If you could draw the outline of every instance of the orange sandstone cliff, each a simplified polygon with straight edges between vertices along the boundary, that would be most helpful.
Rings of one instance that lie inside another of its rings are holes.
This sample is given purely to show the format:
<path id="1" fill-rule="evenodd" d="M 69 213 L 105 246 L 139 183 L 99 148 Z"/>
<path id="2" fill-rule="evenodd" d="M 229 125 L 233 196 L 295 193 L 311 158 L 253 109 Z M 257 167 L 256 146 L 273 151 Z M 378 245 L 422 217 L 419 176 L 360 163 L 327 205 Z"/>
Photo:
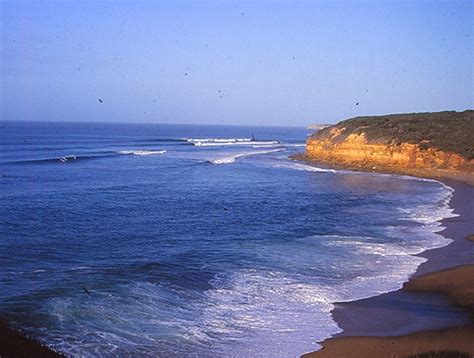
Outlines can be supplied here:
<path id="1" fill-rule="evenodd" d="M 441 178 L 450 178 L 474 184 L 474 110 L 467 110 L 463 112 L 446 112 L 407 114 L 367 117 L 358 117 L 346 120 L 318 131 L 307 140 L 305 159 L 338 166 L 354 169 L 401 173 L 424 177 Z"/>

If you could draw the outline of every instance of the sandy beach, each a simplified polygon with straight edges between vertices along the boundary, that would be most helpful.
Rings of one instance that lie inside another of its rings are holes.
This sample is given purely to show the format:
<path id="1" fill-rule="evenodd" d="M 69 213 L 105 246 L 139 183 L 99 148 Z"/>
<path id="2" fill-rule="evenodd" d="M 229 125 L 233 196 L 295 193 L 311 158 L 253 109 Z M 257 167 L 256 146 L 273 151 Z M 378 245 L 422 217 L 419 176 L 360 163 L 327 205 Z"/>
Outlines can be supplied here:
<path id="1" fill-rule="evenodd" d="M 443 220 L 444 230 L 440 233 L 454 242 L 445 247 L 424 252 L 420 255 L 429 260 L 421 265 L 414 276 L 398 291 L 363 300 L 338 304 L 332 313 L 334 318 L 343 331 L 337 336 L 322 342 L 323 349 L 306 355 L 303 357 L 365 357 L 369 356 L 384 357 L 468 357 L 474 356 L 474 266 L 472 262 L 474 251 L 473 237 L 474 229 L 473 215 L 474 211 L 474 187 L 460 182 L 445 181 L 445 183 L 455 189 L 450 204 L 459 216 Z"/>

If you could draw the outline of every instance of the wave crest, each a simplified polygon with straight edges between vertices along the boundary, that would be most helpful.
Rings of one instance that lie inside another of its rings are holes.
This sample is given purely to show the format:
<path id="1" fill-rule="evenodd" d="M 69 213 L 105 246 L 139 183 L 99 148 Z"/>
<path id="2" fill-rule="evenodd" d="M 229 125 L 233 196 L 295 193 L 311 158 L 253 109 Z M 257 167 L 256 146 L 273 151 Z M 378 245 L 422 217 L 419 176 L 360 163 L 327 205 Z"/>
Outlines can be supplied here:
<path id="1" fill-rule="evenodd" d="M 237 158 L 247 157 L 249 156 L 273 153 L 286 150 L 284 149 L 286 148 L 278 148 L 276 149 L 263 151 L 258 151 L 242 153 L 234 154 L 228 156 L 215 159 L 209 160 L 210 163 L 215 164 L 227 164 L 234 163 Z"/>
<path id="2" fill-rule="evenodd" d="M 166 150 L 123 150 L 118 152 L 121 153 L 119 154 L 130 155 L 145 156 L 159 154 L 163 154 L 167 152 Z"/>
<path id="3" fill-rule="evenodd" d="M 274 140 L 268 141 L 262 140 L 264 141 L 257 141 L 253 139 L 249 138 L 190 138 L 185 140 L 195 146 L 219 146 L 242 145 L 270 145 L 279 144 L 279 142 Z"/>
<path id="4" fill-rule="evenodd" d="M 314 166 L 311 165 L 287 161 L 289 162 L 282 162 L 276 163 L 272 166 L 276 168 L 290 169 L 313 172 L 323 172 L 336 173 L 336 170 L 332 169 L 327 169 L 321 168 Z"/>

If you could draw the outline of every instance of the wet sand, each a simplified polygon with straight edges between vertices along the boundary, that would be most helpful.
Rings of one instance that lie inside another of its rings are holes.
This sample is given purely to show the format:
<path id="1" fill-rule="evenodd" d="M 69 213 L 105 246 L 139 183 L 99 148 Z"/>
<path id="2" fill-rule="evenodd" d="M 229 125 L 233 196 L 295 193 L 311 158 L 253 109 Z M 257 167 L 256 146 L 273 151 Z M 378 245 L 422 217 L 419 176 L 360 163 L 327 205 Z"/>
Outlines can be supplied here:
<path id="1" fill-rule="evenodd" d="M 409 357 L 423 354 L 432 355 L 436 354 L 440 357 L 469 357 L 474 356 L 474 325 L 469 322 L 462 326 L 447 328 L 440 330 L 423 330 L 408 335 L 387 337 L 360 336 L 335 338 L 326 340 L 321 351 L 304 356 L 307 357 L 321 358 L 331 357 L 367 357 L 371 355 L 377 357 Z M 424 275 L 413 279 L 406 283 L 403 289 L 407 292 L 434 292 L 446 294 L 453 304 L 464 309 L 471 314 L 471 318 L 474 318 L 474 265 L 465 265 Z M 392 314 L 403 314 L 403 310 L 392 310 Z"/>
<path id="2" fill-rule="evenodd" d="M 445 181 L 445 183 L 455 189 L 450 205 L 459 216 L 443 220 L 444 229 L 441 234 L 455 241 L 446 247 L 427 251 L 419 255 L 429 260 L 420 266 L 415 274 L 402 290 L 367 299 L 346 303 L 337 304 L 332 314 L 343 332 L 323 342 L 322 350 L 305 355 L 306 358 L 341 357 L 408 357 L 412 356 L 425 357 L 474 357 L 474 239 L 474 187 L 459 182 Z"/>
<path id="3" fill-rule="evenodd" d="M 324 347 L 320 352 L 308 354 L 302 357 L 309 358 L 365 358 L 369 357 L 384 358 L 400 358 L 404 357 L 423 358 L 471 358 L 474 353 L 474 346 L 473 342 L 474 332 L 474 327 L 461 327 L 444 330 L 434 331 L 422 331 L 409 335 L 394 337 L 348 337 L 337 339 L 329 339 L 324 343 Z"/>

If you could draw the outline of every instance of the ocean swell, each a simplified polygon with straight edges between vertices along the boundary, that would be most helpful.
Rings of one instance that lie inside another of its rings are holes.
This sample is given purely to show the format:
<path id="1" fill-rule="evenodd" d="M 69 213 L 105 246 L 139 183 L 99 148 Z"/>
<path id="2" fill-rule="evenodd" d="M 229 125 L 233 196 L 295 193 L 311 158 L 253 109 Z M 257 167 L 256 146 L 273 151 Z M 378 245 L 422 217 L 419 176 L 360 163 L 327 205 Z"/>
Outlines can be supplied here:
<path id="1" fill-rule="evenodd" d="M 110 157 L 116 155 L 112 152 L 106 152 L 102 153 L 95 153 L 79 155 L 68 155 L 49 158 L 30 159 L 11 161 L 3 164 L 14 164 L 18 165 L 29 164 L 50 164 L 54 163 L 59 164 L 63 164 L 75 162 L 79 161 L 96 159 L 101 158 Z"/>

